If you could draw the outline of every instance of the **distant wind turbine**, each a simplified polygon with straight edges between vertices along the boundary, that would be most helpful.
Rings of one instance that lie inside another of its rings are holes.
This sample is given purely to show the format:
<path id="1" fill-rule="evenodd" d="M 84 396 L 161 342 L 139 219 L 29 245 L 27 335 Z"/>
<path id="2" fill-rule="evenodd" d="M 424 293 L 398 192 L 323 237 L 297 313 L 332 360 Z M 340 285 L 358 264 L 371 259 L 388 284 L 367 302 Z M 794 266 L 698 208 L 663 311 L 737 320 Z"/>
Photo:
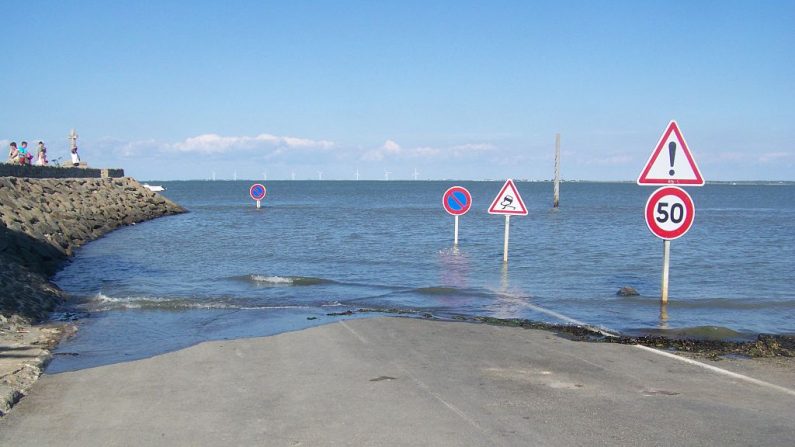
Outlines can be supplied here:
<path id="1" fill-rule="evenodd" d="M 318 180 L 321 181 L 322 181 L 322 173 L 323 175 L 322 171 L 318 171 Z"/>
<path id="2" fill-rule="evenodd" d="M 295 180 L 295 173 L 293 170 L 291 173 L 291 180 L 295 181 L 293 180 Z"/>
<path id="3" fill-rule="evenodd" d="M 360 179 L 359 170 L 357 167 L 355 175 L 356 177 L 357 182 Z"/>
<path id="4" fill-rule="evenodd" d="M 385 171 L 385 180 L 388 181 L 389 181 L 389 176 L 390 172 L 386 170 Z"/>
<path id="5" fill-rule="evenodd" d="M 419 179 L 418 178 L 419 173 L 416 168 L 415 166 L 414 173 L 414 179 L 415 181 Z"/>

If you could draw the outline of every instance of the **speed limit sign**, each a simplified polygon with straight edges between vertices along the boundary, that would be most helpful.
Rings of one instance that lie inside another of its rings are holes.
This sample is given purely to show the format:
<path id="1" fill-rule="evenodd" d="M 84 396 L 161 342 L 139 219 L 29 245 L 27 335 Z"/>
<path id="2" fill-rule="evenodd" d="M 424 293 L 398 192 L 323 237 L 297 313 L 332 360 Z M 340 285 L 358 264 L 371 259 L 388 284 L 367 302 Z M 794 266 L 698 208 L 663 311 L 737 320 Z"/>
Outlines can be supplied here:
<path id="1" fill-rule="evenodd" d="M 693 201 L 687 192 L 681 188 L 673 186 L 667 186 L 655 190 L 648 199 L 645 209 L 645 220 L 650 231 L 659 238 L 666 240 L 674 240 L 684 235 L 690 228 L 693 222 L 695 213 Z"/>

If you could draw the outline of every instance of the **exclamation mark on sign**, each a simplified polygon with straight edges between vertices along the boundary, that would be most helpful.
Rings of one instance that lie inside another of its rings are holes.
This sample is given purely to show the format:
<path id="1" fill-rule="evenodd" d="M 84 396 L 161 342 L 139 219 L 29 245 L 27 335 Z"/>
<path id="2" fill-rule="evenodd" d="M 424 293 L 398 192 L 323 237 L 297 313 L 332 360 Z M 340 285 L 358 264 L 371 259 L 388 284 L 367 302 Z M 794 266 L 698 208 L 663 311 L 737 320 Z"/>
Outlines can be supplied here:
<path id="1" fill-rule="evenodd" d="M 675 159 L 676 149 L 676 143 L 674 142 L 670 142 L 668 146 L 669 154 L 669 160 L 671 168 L 669 171 L 669 175 L 672 176 L 675 174 L 675 170 L 673 168 Z"/>

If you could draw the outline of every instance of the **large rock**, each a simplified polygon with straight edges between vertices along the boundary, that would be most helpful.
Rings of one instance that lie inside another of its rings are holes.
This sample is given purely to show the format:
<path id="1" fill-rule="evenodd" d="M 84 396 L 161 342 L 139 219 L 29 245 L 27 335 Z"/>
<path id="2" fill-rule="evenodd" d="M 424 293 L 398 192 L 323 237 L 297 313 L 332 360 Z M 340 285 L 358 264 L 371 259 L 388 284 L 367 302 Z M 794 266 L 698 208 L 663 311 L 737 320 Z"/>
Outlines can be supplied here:
<path id="1" fill-rule="evenodd" d="M 627 297 L 630 296 L 637 296 L 639 295 L 638 291 L 634 288 L 629 286 L 625 286 L 618 290 L 616 294 L 619 296 Z"/>
<path id="2" fill-rule="evenodd" d="M 43 320 L 61 299 L 61 293 L 47 280 L 78 247 L 119 227 L 166 215 L 184 212 L 183 208 L 158 194 L 150 191 L 132 178 L 98 179 L 33 179 L 9 177 L 0 177 L 0 314 L 8 316 L 16 314 L 32 322 Z"/>

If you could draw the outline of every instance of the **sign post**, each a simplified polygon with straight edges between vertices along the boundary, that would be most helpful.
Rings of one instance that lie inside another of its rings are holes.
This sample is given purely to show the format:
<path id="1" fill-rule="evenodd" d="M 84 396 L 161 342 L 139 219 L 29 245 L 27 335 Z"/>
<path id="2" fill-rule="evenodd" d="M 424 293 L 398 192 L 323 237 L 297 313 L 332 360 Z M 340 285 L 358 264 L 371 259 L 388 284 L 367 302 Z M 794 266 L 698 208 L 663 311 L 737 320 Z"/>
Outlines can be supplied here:
<path id="1" fill-rule="evenodd" d="M 469 192 L 466 188 L 459 186 L 453 186 L 446 191 L 443 195 L 442 202 L 444 209 L 450 214 L 454 216 L 454 245 L 458 245 L 459 216 L 465 214 L 470 209 L 472 202 L 471 194 Z"/>
<path id="2" fill-rule="evenodd" d="M 663 240 L 663 263 L 661 293 L 661 302 L 664 306 L 668 301 L 670 254 L 670 241 L 679 238 L 687 232 L 693 223 L 695 209 L 692 199 L 687 192 L 676 186 L 665 186 L 654 191 L 647 201 L 645 211 L 646 224 L 652 233 Z M 637 179 L 637 184 L 642 186 L 661 185 L 703 186 L 705 181 L 676 121 L 672 120 L 666 128 Z"/>
<path id="3" fill-rule="evenodd" d="M 261 201 L 266 197 L 267 191 L 264 185 L 258 183 L 251 186 L 249 192 L 252 199 L 256 201 L 256 208 L 259 209 L 261 208 Z"/>
<path id="4" fill-rule="evenodd" d="M 510 215 L 527 215 L 528 211 L 512 179 L 508 179 L 502 188 L 500 192 L 495 198 L 488 211 L 489 214 L 505 215 L 505 224 L 504 245 L 503 262 L 508 263 L 508 257 L 509 236 L 510 228 Z"/>
<path id="5" fill-rule="evenodd" d="M 669 186 L 656 189 L 650 196 L 645 207 L 645 220 L 650 231 L 655 235 L 663 240 L 663 264 L 661 294 L 661 303 L 668 303 L 668 284 L 670 260 L 670 241 L 684 235 L 691 228 L 695 214 L 695 208 L 691 197 L 684 189 L 673 186 Z"/>

